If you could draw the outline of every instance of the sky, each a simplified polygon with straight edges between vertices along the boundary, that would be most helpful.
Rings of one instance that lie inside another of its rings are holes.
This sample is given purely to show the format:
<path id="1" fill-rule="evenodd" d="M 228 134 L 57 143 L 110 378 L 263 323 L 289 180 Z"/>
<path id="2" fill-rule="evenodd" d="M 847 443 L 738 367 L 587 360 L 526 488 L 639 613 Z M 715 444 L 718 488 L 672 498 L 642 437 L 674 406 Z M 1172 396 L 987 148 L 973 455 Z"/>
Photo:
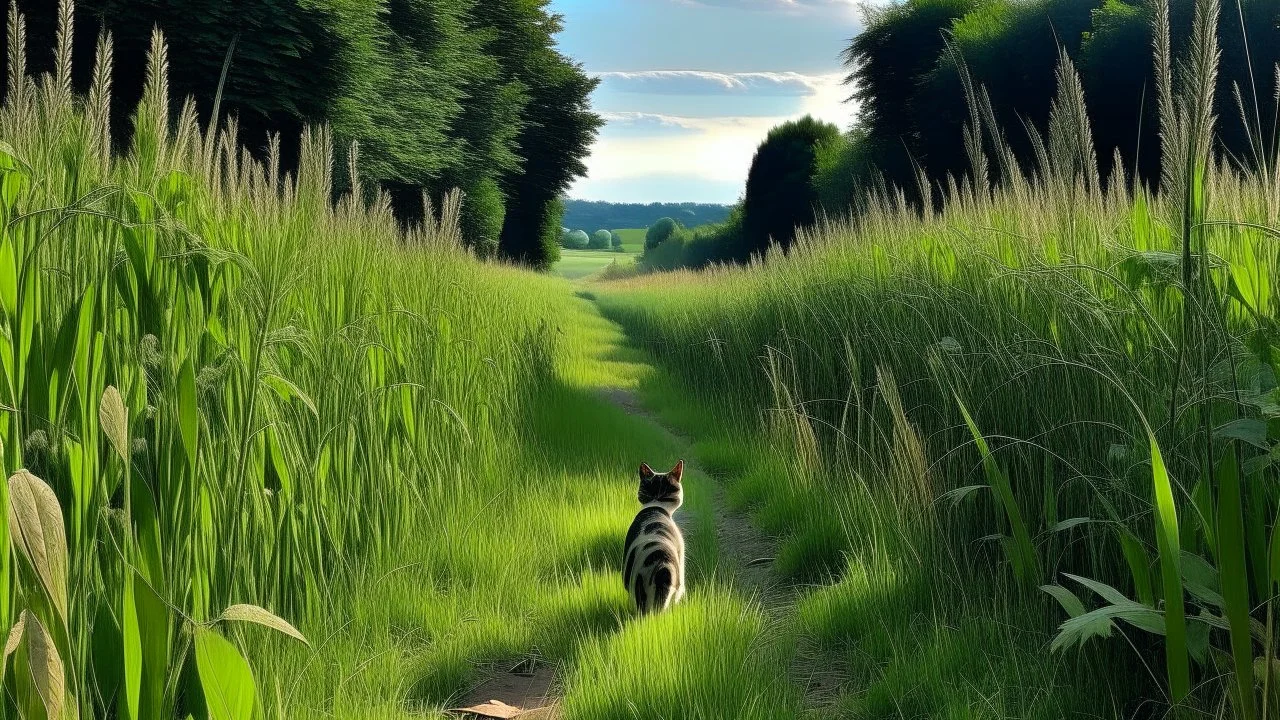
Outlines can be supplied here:
<path id="1" fill-rule="evenodd" d="M 564 16 L 565 29 L 558 38 L 561 51 L 581 63 L 586 71 L 602 80 L 591 101 L 606 122 L 587 162 L 589 173 L 567 193 L 574 198 L 620 202 L 735 202 L 741 195 L 754 151 L 772 126 L 809 114 L 847 129 L 856 109 L 844 100 L 850 93 L 839 55 L 862 25 L 857 0 L 552 0 L 551 10 Z"/>

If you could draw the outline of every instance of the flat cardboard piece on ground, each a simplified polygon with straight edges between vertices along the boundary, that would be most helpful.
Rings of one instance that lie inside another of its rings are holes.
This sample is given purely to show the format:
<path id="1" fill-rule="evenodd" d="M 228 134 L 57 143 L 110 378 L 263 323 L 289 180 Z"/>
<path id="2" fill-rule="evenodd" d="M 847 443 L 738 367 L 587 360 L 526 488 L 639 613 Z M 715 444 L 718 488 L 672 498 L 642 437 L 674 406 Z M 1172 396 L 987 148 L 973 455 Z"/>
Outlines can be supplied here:
<path id="1" fill-rule="evenodd" d="M 511 706 L 499 700 L 491 700 L 485 703 L 469 707 L 450 709 L 450 712 L 465 713 L 484 718 L 503 720 L 511 720 L 526 712 L 521 708 Z"/>

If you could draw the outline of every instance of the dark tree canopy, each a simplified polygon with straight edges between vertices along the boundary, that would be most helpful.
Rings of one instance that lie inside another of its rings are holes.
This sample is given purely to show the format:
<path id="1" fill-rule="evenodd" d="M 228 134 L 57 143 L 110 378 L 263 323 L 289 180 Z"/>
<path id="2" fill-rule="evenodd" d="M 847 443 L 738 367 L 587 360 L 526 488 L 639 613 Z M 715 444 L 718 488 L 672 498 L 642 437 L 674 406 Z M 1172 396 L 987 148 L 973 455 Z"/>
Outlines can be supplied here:
<path id="1" fill-rule="evenodd" d="M 916 167 L 923 167 L 937 186 L 949 174 L 967 174 L 969 163 L 962 140 L 962 127 L 969 116 L 958 60 L 964 62 L 978 91 L 989 94 L 994 119 L 1024 167 L 1032 163 L 1032 149 L 1025 126 L 1044 129 L 1056 90 L 1055 73 L 1059 46 L 1074 60 L 1082 78 L 1101 174 L 1108 175 L 1117 148 L 1130 173 L 1136 164 L 1145 182 L 1156 183 L 1160 166 L 1150 7 L 1146 0 L 910 0 L 870 14 L 868 29 L 853 40 L 844 55 L 860 106 L 859 127 L 865 162 L 856 164 L 864 186 L 875 167 L 887 182 L 914 192 Z M 1223 4 L 1219 34 L 1223 52 L 1217 92 L 1220 151 L 1239 162 L 1251 162 L 1252 151 L 1232 89 L 1238 84 L 1245 99 L 1247 117 L 1263 117 L 1263 135 L 1272 135 L 1265 118 L 1274 117 L 1274 69 L 1280 61 L 1280 5 L 1273 0 L 1242 0 Z M 1171 0 L 1174 53 L 1181 56 L 1189 39 L 1194 0 Z M 1241 25 L 1241 10 L 1253 66 L 1251 77 Z M 1261 106 L 1255 111 L 1253 86 Z"/>
<path id="2" fill-rule="evenodd" d="M 811 181 L 815 174 L 818 148 L 839 138 L 841 133 L 836 126 L 807 117 L 773 128 L 758 149 L 749 172 L 743 206 L 745 231 L 741 246 L 736 254 L 739 260 L 762 252 L 775 243 L 786 249 L 794 240 L 797 228 L 812 225 L 815 219 L 817 196 Z"/>
<path id="3" fill-rule="evenodd" d="M 549 11 L 546 0 L 82 0 L 77 5 L 74 57 L 75 80 L 81 90 L 87 89 L 97 35 L 105 28 L 113 34 L 115 59 L 114 100 L 118 140 L 129 134 L 128 113 L 141 96 L 151 29 L 161 27 L 169 44 L 170 86 L 176 97 L 194 96 L 203 121 L 208 121 L 227 51 L 235 46 L 222 100 L 223 117 L 236 116 L 241 140 L 252 149 L 265 149 L 269 132 L 280 132 L 286 171 L 296 164 L 297 139 L 304 124 L 327 123 L 342 146 L 358 140 L 361 178 L 389 190 L 398 216 L 409 223 L 421 217 L 423 191 L 436 201 L 455 186 L 466 193 L 463 222 L 466 239 L 482 251 L 495 249 L 508 259 L 545 268 L 558 253 L 559 197 L 586 170 L 583 163 L 600 122 L 587 103 L 596 82 L 554 48 L 561 21 Z M 18 6 L 28 20 L 31 72 L 52 68 L 57 3 L 53 0 L 21 0 Z M 344 163 L 336 163 L 338 190 L 347 187 Z M 8 60 L 4 37 L 0 36 L 0 67 Z"/>

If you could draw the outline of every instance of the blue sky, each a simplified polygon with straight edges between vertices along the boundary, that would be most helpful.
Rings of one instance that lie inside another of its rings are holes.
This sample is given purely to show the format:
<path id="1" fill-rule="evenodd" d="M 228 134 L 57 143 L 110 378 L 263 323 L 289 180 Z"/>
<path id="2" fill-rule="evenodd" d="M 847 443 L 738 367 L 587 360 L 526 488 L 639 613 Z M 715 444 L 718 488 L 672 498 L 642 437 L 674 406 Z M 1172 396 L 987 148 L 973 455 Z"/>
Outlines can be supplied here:
<path id="1" fill-rule="evenodd" d="M 565 29 L 559 38 L 561 50 L 583 64 L 586 71 L 602 78 L 592 105 L 607 121 L 587 163 L 591 172 L 570 191 L 570 197 L 621 202 L 681 201 L 732 202 L 740 196 L 755 147 L 773 125 L 808 113 L 846 128 L 851 123 L 855 107 L 842 101 L 849 94 L 839 56 L 861 25 L 861 14 L 854 0 L 552 0 L 551 9 L 565 17 Z"/>

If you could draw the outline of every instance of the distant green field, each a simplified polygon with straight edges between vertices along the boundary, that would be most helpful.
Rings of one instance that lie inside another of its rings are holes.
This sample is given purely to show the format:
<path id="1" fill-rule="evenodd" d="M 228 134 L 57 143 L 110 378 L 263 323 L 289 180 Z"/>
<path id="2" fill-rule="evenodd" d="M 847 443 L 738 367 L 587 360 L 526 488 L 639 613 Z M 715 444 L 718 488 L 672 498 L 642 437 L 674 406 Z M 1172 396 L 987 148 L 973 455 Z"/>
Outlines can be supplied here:
<path id="1" fill-rule="evenodd" d="M 631 252 L 619 253 L 610 251 L 588 250 L 575 250 L 561 249 L 561 260 L 553 266 L 554 272 L 563 277 L 570 279 L 579 279 L 600 272 L 616 261 L 620 263 L 632 263 L 634 256 Z"/>
<path id="2" fill-rule="evenodd" d="M 622 229 L 614 230 L 623 238 L 623 246 L 628 252 L 635 253 L 639 253 L 643 252 L 645 234 L 647 229 L 641 228 L 639 229 Z"/>
<path id="3" fill-rule="evenodd" d="M 553 269 L 556 274 L 569 279 L 579 279 L 600 272 L 616 260 L 621 264 L 630 264 L 635 256 L 643 252 L 646 229 L 640 229 L 620 229 L 615 231 L 622 236 L 625 253 L 596 250 L 561 250 L 561 260 L 554 265 Z"/>

